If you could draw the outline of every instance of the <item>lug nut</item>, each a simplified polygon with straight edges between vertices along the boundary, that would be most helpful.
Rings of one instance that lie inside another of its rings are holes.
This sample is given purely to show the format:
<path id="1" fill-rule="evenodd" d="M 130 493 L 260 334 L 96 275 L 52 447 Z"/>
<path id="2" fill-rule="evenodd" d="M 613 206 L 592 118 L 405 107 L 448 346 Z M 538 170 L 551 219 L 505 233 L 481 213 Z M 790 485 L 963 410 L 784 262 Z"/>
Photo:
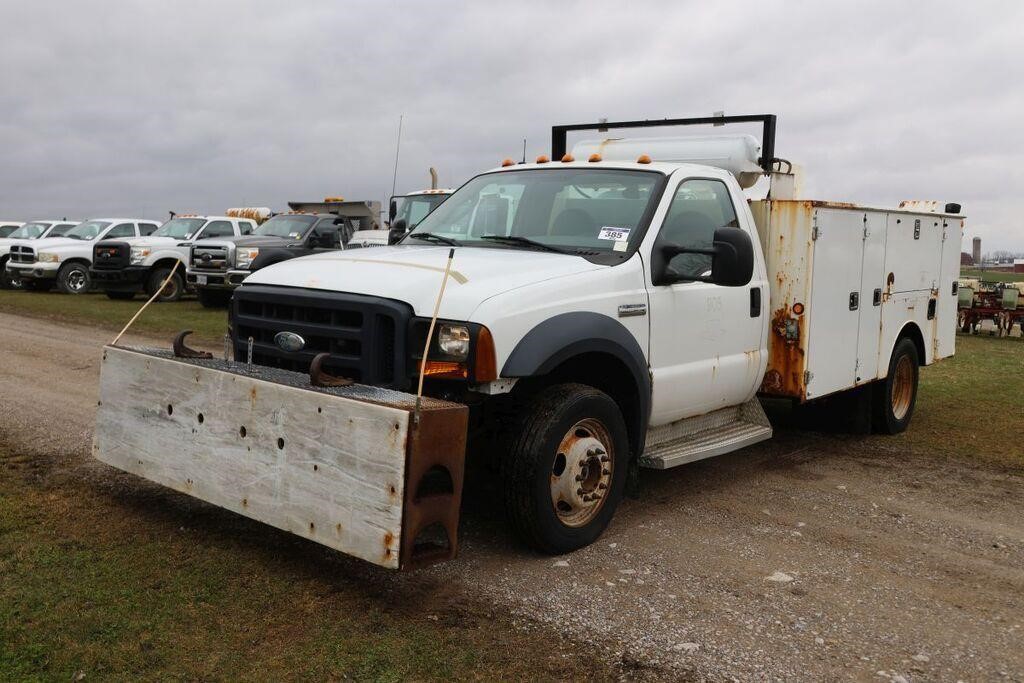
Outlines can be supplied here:
<path id="1" fill-rule="evenodd" d="M 607 455 L 602 453 L 600 460 L 602 462 L 606 462 L 610 461 L 610 457 Z"/>
<path id="2" fill-rule="evenodd" d="M 607 489 L 607 484 L 606 484 L 602 482 L 598 486 L 600 490 L 604 490 Z"/>
<path id="3" fill-rule="evenodd" d="M 583 490 L 582 488 L 578 488 L 576 492 L 577 495 L 579 496 L 583 495 Z"/>
<path id="4" fill-rule="evenodd" d="M 575 477 L 575 481 L 580 482 L 582 482 L 583 481 L 585 477 L 581 474 L 580 474 Z"/>
<path id="5" fill-rule="evenodd" d="M 602 474 L 606 476 L 611 474 L 610 470 L 606 468 L 602 470 Z"/>
<path id="6" fill-rule="evenodd" d="M 599 448 L 595 448 L 594 451 L 594 455 L 605 455 L 606 452 L 603 449 Z"/>

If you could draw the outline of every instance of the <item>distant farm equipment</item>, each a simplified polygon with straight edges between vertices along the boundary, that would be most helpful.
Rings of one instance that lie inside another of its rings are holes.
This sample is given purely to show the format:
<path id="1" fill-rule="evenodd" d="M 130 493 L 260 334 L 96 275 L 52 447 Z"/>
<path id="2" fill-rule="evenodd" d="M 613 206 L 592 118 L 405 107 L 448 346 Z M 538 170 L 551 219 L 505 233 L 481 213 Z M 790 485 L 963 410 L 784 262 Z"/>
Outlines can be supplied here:
<path id="1" fill-rule="evenodd" d="M 984 282 L 976 279 L 960 279 L 958 286 L 959 327 L 962 332 L 978 334 L 983 322 L 987 320 L 992 321 L 994 328 L 990 333 L 1009 337 L 1015 324 L 1019 325 L 1021 336 L 1024 336 L 1024 283 L 1015 282 L 999 283 Z"/>

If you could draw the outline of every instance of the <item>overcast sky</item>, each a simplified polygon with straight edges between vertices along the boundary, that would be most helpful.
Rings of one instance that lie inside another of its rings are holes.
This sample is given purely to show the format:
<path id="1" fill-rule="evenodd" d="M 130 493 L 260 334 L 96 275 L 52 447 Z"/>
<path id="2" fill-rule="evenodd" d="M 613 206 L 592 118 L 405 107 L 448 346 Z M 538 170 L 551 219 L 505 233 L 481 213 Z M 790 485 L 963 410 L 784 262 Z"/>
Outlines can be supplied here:
<path id="1" fill-rule="evenodd" d="M 1024 110 L 1024 3 L 1016 2 L 683 2 L 439 2 L 161 2 L 0 0 L 0 219 L 118 215 L 165 219 L 168 211 L 210 213 L 241 205 L 285 208 L 287 201 L 336 195 L 385 201 L 391 189 L 398 118 L 404 114 L 398 190 L 426 188 L 428 166 L 438 167 L 443 185 L 457 185 L 506 157 L 520 158 L 524 136 L 530 158 L 549 149 L 551 124 L 586 121 L 768 112 L 780 115 L 777 154 L 804 165 L 808 197 L 888 205 L 910 198 L 961 202 L 968 217 L 966 240 L 980 234 L 985 249 L 1024 249 L 1024 178 L 1020 119 Z"/>

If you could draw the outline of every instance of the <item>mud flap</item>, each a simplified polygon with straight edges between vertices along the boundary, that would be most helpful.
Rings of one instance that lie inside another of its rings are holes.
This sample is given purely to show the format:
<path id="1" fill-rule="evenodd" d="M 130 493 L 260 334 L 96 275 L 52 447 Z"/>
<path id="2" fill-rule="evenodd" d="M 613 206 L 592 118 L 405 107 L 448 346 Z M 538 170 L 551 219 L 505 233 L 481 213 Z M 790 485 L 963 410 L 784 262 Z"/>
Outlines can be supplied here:
<path id="1" fill-rule="evenodd" d="M 312 387 L 304 374 L 214 359 L 175 358 L 169 350 L 109 347 L 104 348 L 93 454 L 100 461 L 181 492 L 387 568 L 410 569 L 455 558 L 463 479 L 468 411 L 465 405 L 425 398 L 416 420 L 413 395 L 356 384 L 343 387 Z"/>

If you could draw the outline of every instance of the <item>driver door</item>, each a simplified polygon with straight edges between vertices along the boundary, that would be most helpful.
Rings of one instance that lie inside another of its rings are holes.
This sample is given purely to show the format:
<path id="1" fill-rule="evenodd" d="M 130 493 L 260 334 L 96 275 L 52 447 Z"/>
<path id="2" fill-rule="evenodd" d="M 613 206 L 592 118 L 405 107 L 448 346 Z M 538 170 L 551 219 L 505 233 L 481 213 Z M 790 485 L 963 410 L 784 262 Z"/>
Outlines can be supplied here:
<path id="1" fill-rule="evenodd" d="M 680 254 L 668 263 L 669 272 L 682 279 L 671 284 L 653 286 L 648 275 L 650 298 L 650 360 L 653 382 L 651 426 L 657 426 L 748 401 L 757 388 L 766 358 L 763 342 L 767 303 L 767 292 L 762 260 L 756 257 L 753 278 L 747 286 L 732 287 L 684 279 L 711 275 L 711 256 L 697 254 Z M 745 196 L 732 178 L 699 178 L 689 177 L 668 186 L 667 194 L 671 199 L 652 249 L 666 243 L 695 248 L 711 248 L 714 231 L 721 227 L 737 227 L 749 231 L 756 250 L 758 243 L 756 231 L 743 204 Z"/>

